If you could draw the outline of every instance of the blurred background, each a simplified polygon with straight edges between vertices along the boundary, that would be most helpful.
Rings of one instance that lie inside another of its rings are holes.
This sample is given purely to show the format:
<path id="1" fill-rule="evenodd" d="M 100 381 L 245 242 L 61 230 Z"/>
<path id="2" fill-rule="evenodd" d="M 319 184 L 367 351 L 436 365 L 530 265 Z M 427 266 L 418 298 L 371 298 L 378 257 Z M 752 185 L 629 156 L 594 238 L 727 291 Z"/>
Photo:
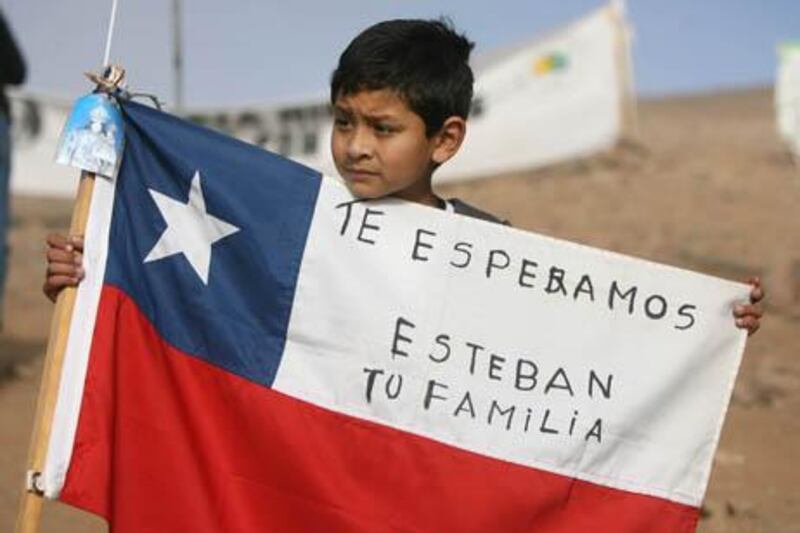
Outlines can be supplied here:
<path id="1" fill-rule="evenodd" d="M 438 180 L 440 194 L 458 197 L 511 221 L 516 227 L 739 281 L 761 275 L 768 293 L 762 329 L 749 342 L 716 457 L 700 529 L 706 532 L 800 532 L 800 336 L 800 1 L 691 0 L 607 2 L 602 0 L 430 1 L 379 2 L 362 0 L 311 2 L 120 0 L 109 58 L 127 68 L 129 90 L 154 94 L 174 112 L 329 172 L 327 84 L 340 52 L 361 29 L 383 19 L 447 16 L 475 42 L 476 93 L 467 145 Z M 0 0 L 0 8 L 26 67 L 21 85 L 6 41 L 0 75 L 9 103 L 11 154 L 10 211 L 7 228 L 9 246 L 0 342 L 0 530 L 11 530 L 16 512 L 52 306 L 40 292 L 44 274 L 44 240 L 47 233 L 67 230 L 78 172 L 52 164 L 56 141 L 73 100 L 93 88 L 82 72 L 101 70 L 111 9 L 111 0 Z M 46 506 L 42 531 L 105 531 L 103 521 L 53 502 Z"/>

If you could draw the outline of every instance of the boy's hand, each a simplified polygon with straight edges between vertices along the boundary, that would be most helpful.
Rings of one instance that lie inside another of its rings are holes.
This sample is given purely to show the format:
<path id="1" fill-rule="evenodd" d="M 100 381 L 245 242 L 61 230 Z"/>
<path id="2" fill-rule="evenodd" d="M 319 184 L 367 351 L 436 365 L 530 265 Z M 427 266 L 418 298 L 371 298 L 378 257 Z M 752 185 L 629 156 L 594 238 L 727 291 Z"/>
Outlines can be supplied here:
<path id="1" fill-rule="evenodd" d="M 763 315 L 763 311 L 762 306 L 758 303 L 764 298 L 765 293 L 762 287 L 760 278 L 756 277 L 750 277 L 745 282 L 751 285 L 750 300 L 750 304 L 740 304 L 735 306 L 733 313 L 737 327 L 748 330 L 748 336 L 753 334 L 760 328 L 760 320 Z"/>
<path id="2" fill-rule="evenodd" d="M 62 234 L 49 234 L 46 240 L 47 246 L 46 256 L 47 260 L 46 278 L 43 287 L 43 292 L 51 301 L 55 301 L 57 296 L 63 288 L 70 286 L 76 286 L 85 275 L 82 266 L 83 236 L 73 236 L 67 237 Z"/>

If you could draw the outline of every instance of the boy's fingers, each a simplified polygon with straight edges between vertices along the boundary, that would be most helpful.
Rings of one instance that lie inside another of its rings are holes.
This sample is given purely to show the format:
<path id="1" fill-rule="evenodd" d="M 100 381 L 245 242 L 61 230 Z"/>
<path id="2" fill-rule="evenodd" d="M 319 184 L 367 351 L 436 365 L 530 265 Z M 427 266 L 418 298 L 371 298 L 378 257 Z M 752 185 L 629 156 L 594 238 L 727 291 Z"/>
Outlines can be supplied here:
<path id="1" fill-rule="evenodd" d="M 759 325 L 760 321 L 756 317 L 749 315 L 740 317 L 735 320 L 736 326 L 740 328 L 750 330 Z"/>
<path id="2" fill-rule="evenodd" d="M 58 295 L 65 287 L 72 286 L 77 286 L 80 280 L 67 276 L 53 276 L 48 278 L 44 284 L 42 289 L 47 298 L 54 302 L 55 302 Z"/>
<path id="3" fill-rule="evenodd" d="M 68 243 L 67 239 L 64 235 L 56 233 L 49 233 L 46 238 L 46 242 L 49 247 L 53 247 L 61 249 L 64 249 Z"/>
<path id="4" fill-rule="evenodd" d="M 759 319 L 762 317 L 764 312 L 762 307 L 759 305 L 737 305 L 734 309 L 734 317 L 741 317 L 752 316 Z"/>
<path id="5" fill-rule="evenodd" d="M 748 330 L 748 335 L 752 335 L 754 333 L 758 330 L 760 326 L 760 322 L 757 318 L 750 316 L 740 319 L 742 322 L 741 328 L 742 327 Z"/>
<path id="6" fill-rule="evenodd" d="M 84 240 L 82 235 L 75 235 L 67 236 L 57 233 L 52 233 L 47 236 L 46 241 L 47 244 L 50 249 L 54 248 L 69 251 L 77 250 L 82 252 L 84 245 Z"/>
<path id="7" fill-rule="evenodd" d="M 76 254 L 73 252 L 69 252 L 62 249 L 53 248 L 49 248 L 47 251 L 46 256 L 48 263 L 54 262 L 74 264 L 75 262 Z"/>
<path id="8" fill-rule="evenodd" d="M 750 294 L 750 301 L 753 303 L 758 303 L 763 299 L 765 294 L 764 290 L 760 287 L 755 287 Z"/>
<path id="9" fill-rule="evenodd" d="M 69 239 L 70 243 L 74 246 L 76 250 L 82 251 L 84 246 L 84 239 L 82 235 L 73 235 L 69 237 Z"/>
<path id="10" fill-rule="evenodd" d="M 756 303 L 762 300 L 765 296 L 765 292 L 761 285 L 761 281 L 760 277 L 756 276 L 751 277 L 747 278 L 746 283 L 751 285 L 750 300 L 752 303 Z"/>
<path id="11" fill-rule="evenodd" d="M 77 286 L 80 281 L 78 278 L 68 275 L 54 275 L 48 277 L 44 288 L 46 293 L 54 291 L 57 292 L 62 288 L 66 286 Z"/>
<path id="12" fill-rule="evenodd" d="M 75 278 L 83 278 L 83 268 L 71 264 L 53 263 L 48 265 L 47 272 L 48 279 L 53 276 L 58 276 L 63 275 Z"/>

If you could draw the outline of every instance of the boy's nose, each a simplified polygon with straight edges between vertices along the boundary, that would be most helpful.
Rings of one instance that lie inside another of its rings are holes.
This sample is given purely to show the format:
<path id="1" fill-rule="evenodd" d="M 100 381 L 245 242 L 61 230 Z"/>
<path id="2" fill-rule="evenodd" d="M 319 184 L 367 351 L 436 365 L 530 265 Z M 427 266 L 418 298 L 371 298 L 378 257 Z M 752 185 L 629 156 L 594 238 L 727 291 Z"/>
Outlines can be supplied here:
<path id="1" fill-rule="evenodd" d="M 347 148 L 348 156 L 351 160 L 356 160 L 371 157 L 373 153 L 374 146 L 370 135 L 366 128 L 355 128 L 348 140 Z"/>

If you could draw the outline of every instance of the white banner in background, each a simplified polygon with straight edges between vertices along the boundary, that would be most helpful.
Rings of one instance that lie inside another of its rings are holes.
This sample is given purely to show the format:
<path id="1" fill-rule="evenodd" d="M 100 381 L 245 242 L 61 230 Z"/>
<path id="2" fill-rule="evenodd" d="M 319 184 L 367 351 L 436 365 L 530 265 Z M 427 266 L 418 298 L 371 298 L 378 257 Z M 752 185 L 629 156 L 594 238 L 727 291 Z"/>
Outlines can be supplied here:
<path id="1" fill-rule="evenodd" d="M 622 131 L 622 117 L 626 87 L 625 66 L 620 64 L 627 57 L 619 48 L 623 40 L 621 15 L 610 5 L 545 38 L 506 54 L 478 72 L 476 86 L 476 112 L 469 122 L 467 138 L 460 152 L 437 173 L 438 182 L 459 181 L 466 178 L 539 167 L 572 158 L 584 156 L 612 147 L 618 140 Z"/>
<path id="2" fill-rule="evenodd" d="M 503 50 L 477 58 L 473 66 L 476 77 L 476 91 L 465 143 L 456 157 L 436 173 L 437 182 L 453 182 L 517 170 L 534 168 L 598 152 L 613 147 L 623 133 L 622 115 L 628 99 L 630 69 L 628 43 L 628 25 L 621 5 L 612 3 L 563 28 L 510 50 Z M 337 175 L 329 149 L 329 142 L 332 125 L 327 97 L 269 108 L 203 109 L 189 115 L 200 122 L 289 157 L 329 175 Z"/>
<path id="3" fill-rule="evenodd" d="M 622 7 L 612 3 L 567 26 L 526 44 L 480 57 L 475 61 L 476 89 L 466 140 L 459 153 L 436 173 L 437 183 L 454 182 L 518 170 L 531 169 L 577 157 L 583 157 L 613 147 L 623 133 L 623 111 L 626 105 L 630 72 L 627 25 Z M 288 104 L 265 107 L 198 109 L 187 112 L 188 118 L 298 161 L 329 175 L 337 175 L 329 149 L 332 122 L 327 97 L 321 97 Z M 70 102 L 21 94 L 12 100 L 16 124 L 15 162 L 12 177 L 12 191 L 16 193 L 72 197 L 78 178 L 72 169 L 56 165 L 53 161 L 59 135 L 69 113 Z"/>
<path id="4" fill-rule="evenodd" d="M 796 155 L 800 156 L 800 43 L 788 43 L 780 46 L 778 50 L 779 58 L 779 64 L 775 90 L 775 105 L 778 130 L 782 138 Z"/>
<path id="5" fill-rule="evenodd" d="M 12 194 L 72 198 L 76 193 L 79 175 L 79 171 L 73 168 L 57 164 L 55 158 L 57 145 L 71 108 L 71 102 L 63 100 L 29 94 L 15 93 L 10 96 L 12 116 L 12 157 L 11 190 Z"/>

